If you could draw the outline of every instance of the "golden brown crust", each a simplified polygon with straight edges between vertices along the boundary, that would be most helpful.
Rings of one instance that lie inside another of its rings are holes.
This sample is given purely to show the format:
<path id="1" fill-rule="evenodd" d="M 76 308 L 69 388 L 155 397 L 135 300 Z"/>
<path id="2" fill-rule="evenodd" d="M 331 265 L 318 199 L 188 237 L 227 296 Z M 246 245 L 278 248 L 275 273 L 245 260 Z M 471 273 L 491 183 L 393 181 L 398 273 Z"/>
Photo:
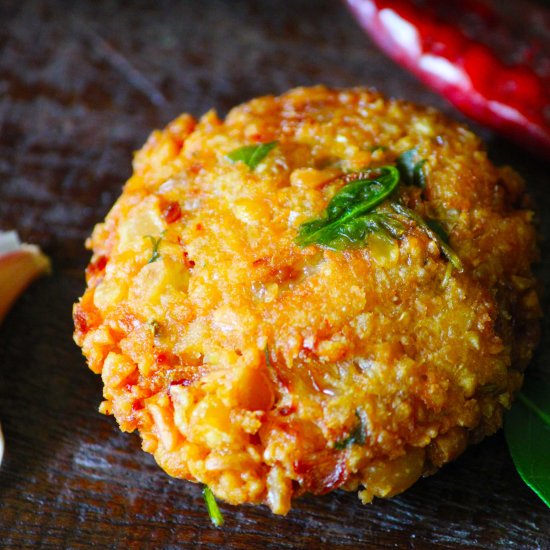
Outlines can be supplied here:
<path id="1" fill-rule="evenodd" d="M 87 271 L 88 289 L 75 310 L 76 339 L 94 372 L 101 373 L 105 385 L 102 412 L 113 413 L 124 431 L 139 430 L 145 448 L 169 474 L 208 484 L 218 496 L 232 503 L 267 503 L 275 513 L 287 513 L 292 498 L 308 490 L 319 495 L 339 487 L 354 490 L 363 484 L 362 501 L 395 494 L 460 454 L 468 444 L 498 430 L 537 340 L 540 311 L 530 266 L 537 254 L 531 211 L 524 209 L 523 180 L 511 169 L 492 166 L 477 136 L 433 110 L 386 99 L 367 89 L 337 90 L 316 87 L 293 90 L 280 97 L 263 97 L 233 109 L 223 122 L 211 111 L 198 122 L 184 114 L 161 132 L 154 132 L 134 161 L 134 174 L 104 223 L 96 227 L 89 244 L 95 254 Z M 391 247 L 371 239 L 365 248 L 337 252 L 314 246 L 300 248 L 293 242 L 300 224 L 321 214 L 343 181 L 337 176 L 371 165 L 393 164 L 400 153 L 415 147 L 425 161 L 426 188 L 400 190 L 402 200 L 421 215 L 439 218 L 450 235 L 450 243 L 465 265 L 462 273 L 452 269 L 433 241 L 413 224 Z M 225 156 L 240 146 L 277 140 L 279 145 L 253 170 Z M 365 443 L 342 445 L 360 422 L 365 429 Z M 156 241 L 160 258 L 149 264 Z"/>

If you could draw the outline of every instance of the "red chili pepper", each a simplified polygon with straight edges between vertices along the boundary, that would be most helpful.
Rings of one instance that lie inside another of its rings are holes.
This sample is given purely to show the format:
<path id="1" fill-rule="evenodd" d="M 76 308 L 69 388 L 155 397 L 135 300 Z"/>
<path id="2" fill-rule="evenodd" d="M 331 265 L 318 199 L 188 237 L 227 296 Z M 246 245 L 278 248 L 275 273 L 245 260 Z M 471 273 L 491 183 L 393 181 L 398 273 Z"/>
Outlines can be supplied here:
<path id="1" fill-rule="evenodd" d="M 508 22 L 502 10 L 509 10 L 513 2 L 501 2 L 497 12 L 489 2 L 480 0 L 467 0 L 460 2 L 448 2 L 401 0 L 346 0 L 356 18 L 378 46 L 393 59 L 416 75 L 426 84 L 443 95 L 465 114 L 507 136 L 523 146 L 548 158 L 550 153 L 550 11 L 530 5 L 527 15 L 517 10 L 526 10 L 524 2 L 516 2 L 515 13 L 508 13 Z M 530 35 L 527 39 L 518 38 L 518 28 L 514 29 L 514 17 L 528 27 Z"/>

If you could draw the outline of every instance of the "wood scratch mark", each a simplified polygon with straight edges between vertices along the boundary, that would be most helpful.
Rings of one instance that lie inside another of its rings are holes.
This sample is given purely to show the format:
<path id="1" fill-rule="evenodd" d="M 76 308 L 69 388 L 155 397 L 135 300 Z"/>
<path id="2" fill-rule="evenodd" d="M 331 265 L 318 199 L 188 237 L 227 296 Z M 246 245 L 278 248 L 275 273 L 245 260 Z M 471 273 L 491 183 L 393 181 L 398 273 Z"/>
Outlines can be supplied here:
<path id="1" fill-rule="evenodd" d="M 158 107 L 165 107 L 169 104 L 166 98 L 153 82 L 134 66 L 130 62 L 124 55 L 100 36 L 92 32 L 88 35 L 90 35 L 99 52 L 106 60 L 110 65 L 122 74 L 130 85 L 141 92 L 150 100 L 152 104 Z"/>
<path id="2" fill-rule="evenodd" d="M 8 99 L 3 99 L 1 103 L 0 104 L 0 135 L 2 134 L 3 126 L 4 126 L 4 122 L 6 119 L 6 115 L 10 107 L 10 100 Z"/>

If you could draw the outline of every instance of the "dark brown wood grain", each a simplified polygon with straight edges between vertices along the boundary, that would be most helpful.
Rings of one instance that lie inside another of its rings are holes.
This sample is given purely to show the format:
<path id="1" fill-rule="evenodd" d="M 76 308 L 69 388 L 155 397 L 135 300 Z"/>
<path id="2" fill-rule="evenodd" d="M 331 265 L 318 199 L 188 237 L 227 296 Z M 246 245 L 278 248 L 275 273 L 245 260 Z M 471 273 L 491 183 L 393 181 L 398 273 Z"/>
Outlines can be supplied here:
<path id="1" fill-rule="evenodd" d="M 436 106 L 457 117 L 450 107 L 378 53 L 337 0 L 264 1 L 248 0 L 84 2 L 0 0 L 0 229 L 17 228 L 25 239 L 42 245 L 53 260 L 54 274 L 37 282 L 17 304 L 0 329 L 0 414 L 8 445 L 0 476 L 0 546 L 4 548 L 296 548 L 550 548 L 550 512 L 519 480 L 500 434 L 471 449 L 460 459 L 397 498 L 362 507 L 355 495 L 339 492 L 319 498 L 302 497 L 286 518 L 273 516 L 265 507 L 220 505 L 227 521 L 222 530 L 211 527 L 198 486 L 167 477 L 140 448 L 136 434 L 120 434 L 113 419 L 98 414 L 102 384 L 87 368 L 72 338 L 71 307 L 84 288 L 83 271 L 89 256 L 82 244 L 96 222 L 103 218 L 130 172 L 131 155 L 152 128 L 159 127 L 184 110 L 199 116 L 212 106 L 224 114 L 232 105 L 264 93 L 278 93 L 296 85 L 322 82 L 334 86 L 373 85 L 385 93 Z M 489 141 L 490 153 L 496 161 L 509 163 L 525 175 L 539 212 L 542 235 L 550 236 L 549 165 L 482 130 Z M 543 243 L 542 281 L 550 280 L 547 243 Z M 535 366 L 549 364 L 549 346 L 544 341 Z"/>

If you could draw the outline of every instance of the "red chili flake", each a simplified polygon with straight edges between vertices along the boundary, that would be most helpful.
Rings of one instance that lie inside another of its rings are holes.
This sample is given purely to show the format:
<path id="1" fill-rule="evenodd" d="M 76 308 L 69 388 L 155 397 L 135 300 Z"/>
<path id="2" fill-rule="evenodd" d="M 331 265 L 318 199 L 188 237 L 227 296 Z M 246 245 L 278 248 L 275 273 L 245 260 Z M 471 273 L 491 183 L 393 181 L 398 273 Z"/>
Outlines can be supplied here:
<path id="1" fill-rule="evenodd" d="M 312 467 L 312 464 L 308 462 L 301 460 L 296 460 L 294 463 L 294 469 L 295 473 L 301 476 L 303 476 L 307 474 L 311 471 Z"/>
<path id="2" fill-rule="evenodd" d="M 177 222 L 182 217 L 182 213 L 181 208 L 179 202 L 174 201 L 167 203 L 164 207 L 162 211 L 162 215 L 167 224 L 171 224 Z"/>
<path id="3" fill-rule="evenodd" d="M 184 141 L 180 136 L 172 134 L 171 137 L 175 150 L 176 154 L 179 154 L 181 150 L 183 147 Z"/>
<path id="4" fill-rule="evenodd" d="M 191 379 L 185 378 L 180 378 L 182 379 L 175 380 L 171 382 L 170 381 L 170 386 L 175 386 L 180 385 L 186 387 L 187 387 L 193 384 L 194 380 L 195 379 L 189 378 Z"/>
<path id="5" fill-rule="evenodd" d="M 159 352 L 156 356 L 156 363 L 159 365 L 165 365 L 169 363 L 169 356 L 168 354 L 163 352 Z"/>
<path id="6" fill-rule="evenodd" d="M 195 266 L 195 262 L 193 260 L 189 259 L 189 256 L 187 251 L 185 251 L 183 252 L 184 262 L 187 268 L 192 268 Z"/>
<path id="7" fill-rule="evenodd" d="M 257 433 L 255 434 L 250 434 L 249 436 L 249 440 L 252 445 L 259 445 L 261 444 L 261 440 L 259 435 Z"/>
<path id="8" fill-rule="evenodd" d="M 196 230 L 198 231 L 202 231 L 203 229 L 203 225 L 201 223 L 197 223 L 196 226 Z"/>
<path id="9" fill-rule="evenodd" d="M 301 271 L 295 267 L 290 265 L 285 265 L 271 270 L 269 275 L 273 281 L 279 284 L 284 284 L 290 281 L 293 281 L 297 279 L 301 276 Z"/>
<path id="10" fill-rule="evenodd" d="M 87 316 L 78 305 L 75 311 L 74 316 L 74 320 L 77 331 L 83 334 L 87 333 L 89 329 L 87 321 Z"/>
<path id="11" fill-rule="evenodd" d="M 141 400 L 139 401 L 134 401 L 132 405 L 132 409 L 135 411 L 142 410 L 144 407 L 144 405 L 142 401 Z"/>
<path id="12" fill-rule="evenodd" d="M 107 257 L 103 255 L 96 257 L 96 259 L 90 263 L 86 269 L 86 273 L 88 277 L 96 276 L 98 274 L 103 272 L 105 268 L 108 261 Z"/>
<path id="13" fill-rule="evenodd" d="M 203 167 L 202 163 L 195 163 L 190 166 L 190 172 L 194 174 L 196 174 L 201 171 Z"/>

